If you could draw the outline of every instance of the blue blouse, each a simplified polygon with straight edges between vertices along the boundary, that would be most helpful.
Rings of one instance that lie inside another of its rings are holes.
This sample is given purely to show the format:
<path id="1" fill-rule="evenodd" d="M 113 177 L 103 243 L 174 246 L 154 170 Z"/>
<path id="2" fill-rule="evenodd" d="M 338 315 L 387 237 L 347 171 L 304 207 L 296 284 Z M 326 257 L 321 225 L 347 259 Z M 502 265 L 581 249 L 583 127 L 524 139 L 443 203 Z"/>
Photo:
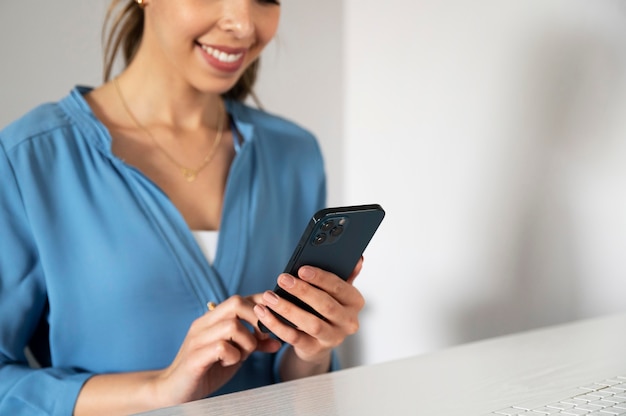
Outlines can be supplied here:
<path id="1" fill-rule="evenodd" d="M 151 180 L 111 153 L 111 138 L 105 126 L 97 120 L 82 95 L 90 89 L 78 86 L 63 100 L 38 107 L 0 132 L 0 414 L 71 414 L 81 386 L 93 374 L 166 368 L 173 360 L 192 321 L 205 313 L 207 301 L 221 302 L 233 294 L 249 295 L 273 288 L 310 216 L 325 204 L 325 174 L 319 145 L 312 134 L 288 121 L 237 102 L 227 101 L 227 108 L 243 140 L 230 169 L 225 196 L 216 260 L 210 266 L 177 208 Z M 256 353 L 247 360 L 239 372 L 218 394 L 279 382 L 277 368 L 283 349 L 276 354 Z M 44 364 L 42 369 L 29 368 L 23 349 L 29 344 Z"/>

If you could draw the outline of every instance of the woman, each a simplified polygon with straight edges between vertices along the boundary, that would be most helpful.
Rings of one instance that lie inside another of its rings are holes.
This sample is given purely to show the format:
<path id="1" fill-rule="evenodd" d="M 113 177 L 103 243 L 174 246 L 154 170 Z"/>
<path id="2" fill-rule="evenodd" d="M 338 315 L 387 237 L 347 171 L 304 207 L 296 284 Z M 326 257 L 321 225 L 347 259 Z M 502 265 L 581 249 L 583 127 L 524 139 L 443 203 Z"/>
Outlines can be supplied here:
<path id="1" fill-rule="evenodd" d="M 110 7 L 110 26 L 104 84 L 96 89 L 78 87 L 59 102 L 38 107 L 0 132 L 0 231 L 0 414 L 128 414 L 319 373 L 337 367 L 331 351 L 356 330 L 363 297 L 351 284 L 360 269 L 360 262 L 348 283 L 325 271 L 310 267 L 300 268 L 298 279 L 280 273 L 311 214 L 325 205 L 325 180 L 320 150 L 314 137 L 293 123 L 242 104 L 251 91 L 260 53 L 276 32 L 281 8 L 275 0 L 114 0 Z M 325 322 L 266 291 L 276 284 L 305 301 L 329 319 Z M 127 65 L 116 78 L 109 80 L 117 50 L 124 52 Z M 29 368 L 24 351 L 29 346 L 43 368 Z M 268 310 L 268 306 L 298 326 L 298 330 L 280 323 Z M 286 344 L 256 330 L 259 320 Z"/>

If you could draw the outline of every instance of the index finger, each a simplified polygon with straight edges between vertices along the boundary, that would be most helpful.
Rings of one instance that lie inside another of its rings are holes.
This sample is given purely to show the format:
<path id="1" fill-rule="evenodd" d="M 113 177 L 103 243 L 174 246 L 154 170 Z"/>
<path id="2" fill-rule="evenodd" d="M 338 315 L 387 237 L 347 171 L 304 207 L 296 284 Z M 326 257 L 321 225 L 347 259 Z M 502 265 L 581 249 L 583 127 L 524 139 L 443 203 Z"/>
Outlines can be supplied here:
<path id="1" fill-rule="evenodd" d="M 247 297 L 254 305 L 258 304 L 263 303 L 262 301 L 263 297 L 263 293 L 258 293 L 251 295 L 247 296 Z"/>
<path id="2" fill-rule="evenodd" d="M 302 266 L 298 271 L 298 277 L 313 286 L 325 292 L 341 304 L 346 305 L 353 304 L 356 297 L 360 296 L 359 292 L 351 283 L 344 280 L 332 273 L 312 266 Z M 356 277 L 353 272 L 352 280 Z"/>
<path id="3" fill-rule="evenodd" d="M 205 315 L 209 320 L 214 322 L 226 319 L 234 318 L 249 323 L 252 328 L 257 332 L 256 325 L 258 319 L 253 309 L 256 304 L 260 303 L 262 294 L 255 294 L 244 297 L 237 295 L 232 296 L 223 302 L 209 310 Z M 260 334 L 260 338 L 266 338 L 264 334 Z"/>

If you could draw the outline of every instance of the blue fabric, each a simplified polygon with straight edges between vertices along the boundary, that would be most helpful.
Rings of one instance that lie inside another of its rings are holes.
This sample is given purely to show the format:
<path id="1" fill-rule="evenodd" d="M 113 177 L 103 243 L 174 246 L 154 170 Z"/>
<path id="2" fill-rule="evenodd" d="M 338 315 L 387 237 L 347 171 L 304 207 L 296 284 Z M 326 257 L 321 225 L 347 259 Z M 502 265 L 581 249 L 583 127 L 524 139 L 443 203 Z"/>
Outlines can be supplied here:
<path id="1" fill-rule="evenodd" d="M 78 86 L 63 100 L 38 107 L 0 132 L 0 414 L 71 414 L 81 386 L 92 374 L 164 368 L 172 362 L 191 322 L 205 312 L 207 301 L 219 302 L 234 294 L 248 295 L 272 288 L 312 213 L 325 205 L 325 177 L 322 157 L 317 141 L 310 133 L 288 121 L 236 102 L 227 102 L 228 110 L 243 140 L 231 168 L 226 189 L 217 253 L 213 266 L 209 265 L 179 212 L 162 191 L 143 174 L 111 154 L 111 138 L 105 127 L 96 119 L 82 96 L 90 89 Z M 276 359 L 279 354 L 255 353 L 219 394 L 278 382 Z M 49 323 L 49 348 L 52 367 L 31 370 L 23 353 L 42 317 Z"/>

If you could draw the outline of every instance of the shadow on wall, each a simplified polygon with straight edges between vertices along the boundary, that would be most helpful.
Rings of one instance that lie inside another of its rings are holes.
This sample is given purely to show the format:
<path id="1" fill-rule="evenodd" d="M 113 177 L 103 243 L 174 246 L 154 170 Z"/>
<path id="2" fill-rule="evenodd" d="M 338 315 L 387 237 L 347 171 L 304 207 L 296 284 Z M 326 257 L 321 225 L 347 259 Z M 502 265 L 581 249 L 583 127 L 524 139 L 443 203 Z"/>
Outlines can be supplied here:
<path id="1" fill-rule="evenodd" d="M 592 281 L 601 270 L 589 270 L 583 267 L 590 243 L 580 221 L 580 202 L 585 199 L 579 188 L 580 180 L 592 175 L 612 158 L 611 130 L 618 122 L 626 75 L 626 56 L 622 50 L 623 42 L 576 33 L 556 33 L 552 31 L 531 40 L 519 52 L 528 54 L 527 64 L 517 87 L 518 96 L 503 96 L 508 113 L 516 119 L 504 124 L 518 127 L 499 136 L 517 145 L 502 147 L 510 154 L 502 154 L 495 188 L 486 198 L 485 206 L 491 206 L 491 222 L 484 235 L 496 236 L 484 242 L 489 276 L 480 276 L 477 280 L 491 287 L 484 287 L 485 298 L 477 303 L 450 307 L 454 312 L 450 320 L 453 343 L 460 343 L 583 318 L 589 312 L 582 309 L 585 282 Z M 593 218 L 592 227 L 604 227 L 611 233 L 609 218 Z M 623 193 L 626 183 L 626 178 L 616 181 L 614 193 Z"/>

